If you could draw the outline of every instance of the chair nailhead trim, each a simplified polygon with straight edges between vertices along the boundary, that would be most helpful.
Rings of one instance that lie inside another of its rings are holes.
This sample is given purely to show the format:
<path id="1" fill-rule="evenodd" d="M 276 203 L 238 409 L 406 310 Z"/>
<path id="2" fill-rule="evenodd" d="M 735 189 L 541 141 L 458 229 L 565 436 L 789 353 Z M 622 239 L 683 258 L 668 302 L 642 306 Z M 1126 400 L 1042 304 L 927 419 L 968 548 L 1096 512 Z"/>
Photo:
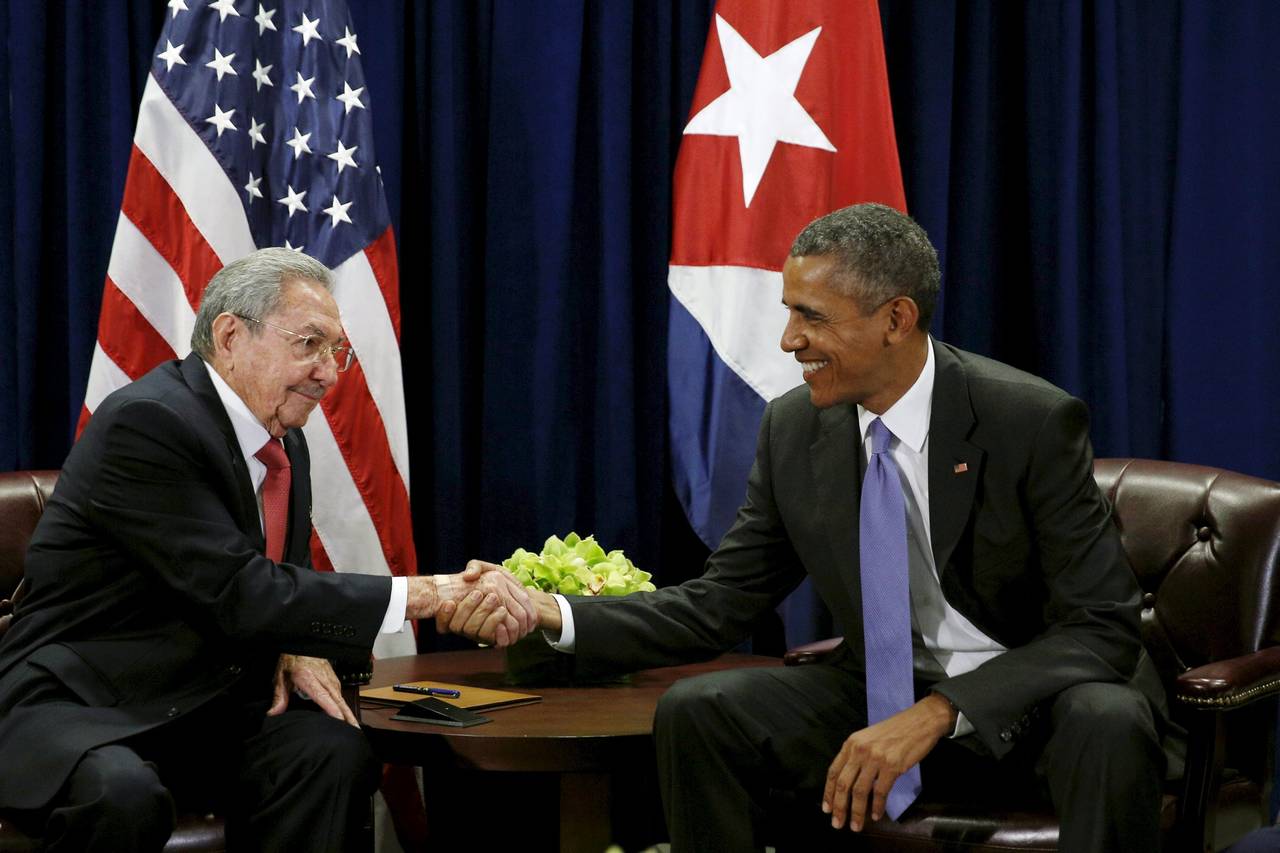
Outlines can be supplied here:
<path id="1" fill-rule="evenodd" d="M 1176 698 L 1178 702 L 1200 708 L 1229 709 L 1242 706 L 1264 695 L 1275 692 L 1280 692 L 1280 676 L 1247 689 L 1224 696 L 1207 698 L 1177 694 Z"/>

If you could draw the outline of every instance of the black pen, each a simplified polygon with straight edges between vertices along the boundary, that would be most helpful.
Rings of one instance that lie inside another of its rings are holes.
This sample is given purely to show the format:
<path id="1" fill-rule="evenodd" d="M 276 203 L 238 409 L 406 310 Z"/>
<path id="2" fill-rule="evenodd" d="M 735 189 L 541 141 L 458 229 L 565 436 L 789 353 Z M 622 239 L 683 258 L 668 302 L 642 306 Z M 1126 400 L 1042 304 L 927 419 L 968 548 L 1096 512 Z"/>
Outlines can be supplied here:
<path id="1" fill-rule="evenodd" d="M 407 684 L 397 684 L 393 686 L 393 690 L 397 692 L 404 692 L 435 696 L 442 696 L 452 698 L 459 698 L 461 694 L 459 690 L 447 688 L 428 687 L 424 687 Z"/>

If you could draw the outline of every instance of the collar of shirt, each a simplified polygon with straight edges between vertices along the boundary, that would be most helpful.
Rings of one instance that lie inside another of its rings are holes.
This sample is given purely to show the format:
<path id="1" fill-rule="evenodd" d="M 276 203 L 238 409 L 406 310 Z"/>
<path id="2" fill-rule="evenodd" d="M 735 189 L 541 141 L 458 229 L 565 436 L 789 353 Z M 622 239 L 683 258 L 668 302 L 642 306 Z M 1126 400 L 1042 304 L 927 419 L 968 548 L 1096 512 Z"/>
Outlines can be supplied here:
<path id="1" fill-rule="evenodd" d="M 930 421 L 935 370 L 934 348 L 931 336 L 926 337 L 926 361 L 917 379 L 902 397 L 880 416 L 858 404 L 857 409 L 861 436 L 865 445 L 868 429 L 875 418 L 880 417 L 896 439 L 909 447 L 917 454 L 922 453 L 928 434 Z"/>
<path id="2" fill-rule="evenodd" d="M 266 466 L 254 456 L 272 436 L 253 415 L 246 404 L 214 369 L 207 362 L 203 363 L 228 416 L 248 470 L 254 491 L 258 492 L 266 475 Z"/>

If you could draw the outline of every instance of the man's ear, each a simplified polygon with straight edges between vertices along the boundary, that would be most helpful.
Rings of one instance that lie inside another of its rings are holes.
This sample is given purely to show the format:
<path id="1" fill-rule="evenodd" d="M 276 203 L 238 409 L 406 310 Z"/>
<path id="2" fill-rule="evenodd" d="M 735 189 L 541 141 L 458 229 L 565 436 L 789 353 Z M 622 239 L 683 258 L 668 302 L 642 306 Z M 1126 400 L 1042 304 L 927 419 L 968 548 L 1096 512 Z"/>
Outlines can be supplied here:
<path id="1" fill-rule="evenodd" d="M 890 343 L 896 343 L 906 338 L 917 326 L 919 319 L 919 310 L 914 300 L 906 296 L 900 296 L 891 300 L 888 304 L 889 312 L 887 334 Z"/>
<path id="2" fill-rule="evenodd" d="M 211 325 L 213 344 L 213 353 L 215 361 L 227 365 L 229 369 L 234 369 L 234 361 L 232 357 L 234 346 L 247 331 L 234 315 L 227 311 L 215 317 Z"/>

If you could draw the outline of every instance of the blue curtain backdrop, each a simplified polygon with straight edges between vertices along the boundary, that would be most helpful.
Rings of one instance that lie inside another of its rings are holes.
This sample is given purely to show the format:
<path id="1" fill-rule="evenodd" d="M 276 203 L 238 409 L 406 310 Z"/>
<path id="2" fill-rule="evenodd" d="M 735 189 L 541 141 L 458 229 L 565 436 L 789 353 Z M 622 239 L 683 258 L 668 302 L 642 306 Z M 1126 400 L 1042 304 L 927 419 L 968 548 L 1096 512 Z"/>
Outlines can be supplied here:
<path id="1" fill-rule="evenodd" d="M 640 3 L 351 0 L 371 92 L 378 151 L 400 247 L 405 381 L 408 401 L 416 536 L 424 570 L 455 570 L 470 555 L 497 558 L 555 532 L 590 531 L 672 584 L 698 572 L 705 550 L 689 530 L 670 492 L 664 423 L 670 177 L 711 17 L 711 0 Z M 1272 439 L 1280 380 L 1275 330 L 1280 298 L 1280 112 L 1280 5 L 1269 2 L 964 3 L 888 0 L 881 5 L 895 117 L 909 206 L 943 253 L 946 292 L 934 328 L 946 340 L 1043 374 L 1091 404 L 1098 455 L 1137 455 L 1201 462 L 1280 479 L 1280 445 Z M 140 92 L 165 10 L 160 1 L 0 2 L 0 468 L 57 467 L 68 449 L 80 407 Z"/>

